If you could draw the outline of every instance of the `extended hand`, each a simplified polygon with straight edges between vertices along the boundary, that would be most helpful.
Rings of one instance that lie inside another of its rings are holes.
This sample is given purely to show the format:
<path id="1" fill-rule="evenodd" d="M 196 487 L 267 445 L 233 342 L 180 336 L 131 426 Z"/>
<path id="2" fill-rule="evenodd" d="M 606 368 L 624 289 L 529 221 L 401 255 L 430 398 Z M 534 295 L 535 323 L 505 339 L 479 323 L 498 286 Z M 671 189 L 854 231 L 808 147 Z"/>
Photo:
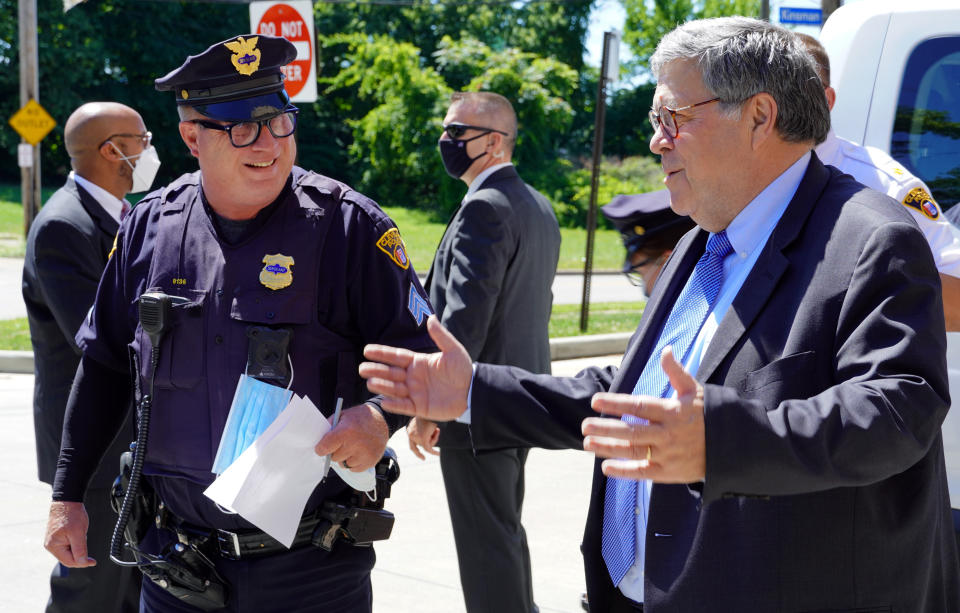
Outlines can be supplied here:
<path id="1" fill-rule="evenodd" d="M 390 412 L 426 418 L 435 421 L 450 421 L 463 414 L 467 406 L 467 396 L 472 375 L 472 364 L 468 352 L 439 322 L 434 315 L 429 317 L 427 325 L 431 337 L 441 351 L 433 354 L 416 353 L 409 350 L 379 345 L 367 345 L 364 350 L 365 357 L 373 362 L 363 362 L 359 368 L 360 375 L 366 379 L 368 388 L 371 392 L 383 395 L 382 407 Z"/>
<path id="2" fill-rule="evenodd" d="M 378 410 L 367 404 L 361 404 L 343 411 L 338 424 L 328 432 L 315 447 L 315 452 L 321 456 L 331 454 L 331 462 L 339 462 L 351 470 L 357 472 L 366 470 L 374 466 L 381 458 L 389 438 L 389 429 L 383 416 Z"/>
<path id="3" fill-rule="evenodd" d="M 44 547 L 49 551 L 65 566 L 72 568 L 81 568 L 95 566 L 97 561 L 87 556 L 87 545 L 86 538 L 89 522 L 83 503 L 55 501 L 51 503 L 44 542 Z"/>
<path id="4" fill-rule="evenodd" d="M 648 424 L 628 423 L 617 418 L 588 418 L 583 421 L 584 449 L 604 458 L 613 458 L 602 463 L 602 472 L 609 477 L 652 480 L 663 483 L 690 483 L 703 480 L 705 476 L 705 431 L 703 411 L 703 388 L 674 358 L 672 351 L 668 346 L 661 355 L 661 364 L 677 394 L 676 399 L 664 399 L 648 396 L 635 396 L 624 394 L 598 393 L 592 398 L 592 407 L 599 413 L 620 416 L 628 413 L 648 420 Z"/>
<path id="5" fill-rule="evenodd" d="M 421 449 L 426 452 L 439 457 L 439 452 L 435 447 L 439 437 L 440 431 L 436 423 L 426 419 L 420 418 L 413 418 L 407 426 L 407 430 L 409 445 L 412 452 L 421 460 L 425 460 L 425 456 L 421 453 Z"/>

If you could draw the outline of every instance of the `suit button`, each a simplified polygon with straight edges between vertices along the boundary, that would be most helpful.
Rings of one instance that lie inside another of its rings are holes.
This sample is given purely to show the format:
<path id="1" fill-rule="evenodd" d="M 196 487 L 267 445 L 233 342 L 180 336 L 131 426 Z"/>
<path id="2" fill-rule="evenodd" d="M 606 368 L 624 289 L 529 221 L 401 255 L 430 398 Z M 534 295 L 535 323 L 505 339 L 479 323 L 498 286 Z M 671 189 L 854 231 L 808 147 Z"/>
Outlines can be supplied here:
<path id="1" fill-rule="evenodd" d="M 275 313 L 271 311 L 266 313 L 266 317 L 269 319 L 273 319 L 275 317 Z"/>
<path id="2" fill-rule="evenodd" d="M 222 335 L 219 335 L 219 334 L 215 336 L 215 343 L 219 345 L 220 344 L 222 344 L 224 339 L 223 339 Z"/>

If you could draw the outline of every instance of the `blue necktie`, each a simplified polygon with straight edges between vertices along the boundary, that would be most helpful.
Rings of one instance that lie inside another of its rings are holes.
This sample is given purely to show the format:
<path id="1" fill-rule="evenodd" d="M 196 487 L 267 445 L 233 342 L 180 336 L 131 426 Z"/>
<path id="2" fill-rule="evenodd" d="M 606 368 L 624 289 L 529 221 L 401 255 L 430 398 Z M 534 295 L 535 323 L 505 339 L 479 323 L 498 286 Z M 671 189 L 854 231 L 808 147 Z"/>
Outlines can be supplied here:
<path id="1" fill-rule="evenodd" d="M 717 299 L 723 279 L 723 259 L 733 249 L 724 230 L 709 237 L 704 255 L 698 261 L 690 278 L 675 303 L 633 391 L 633 395 L 665 397 L 669 389 L 669 381 L 660 364 L 660 356 L 665 346 L 671 345 L 676 359 L 683 364 L 701 327 Z M 618 585 L 635 562 L 636 542 L 636 508 L 639 481 L 608 477 L 605 494 L 602 539 L 602 554 L 614 585 Z M 633 416 L 623 416 L 624 421 L 640 423 L 640 419 Z"/>

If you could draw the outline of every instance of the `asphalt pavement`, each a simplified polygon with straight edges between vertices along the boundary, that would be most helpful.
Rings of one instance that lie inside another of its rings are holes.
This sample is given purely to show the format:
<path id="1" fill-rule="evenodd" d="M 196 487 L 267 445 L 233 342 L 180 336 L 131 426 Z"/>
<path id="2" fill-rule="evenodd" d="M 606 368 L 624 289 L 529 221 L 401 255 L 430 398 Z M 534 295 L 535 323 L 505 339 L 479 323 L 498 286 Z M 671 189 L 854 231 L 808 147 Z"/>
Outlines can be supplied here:
<path id="1" fill-rule="evenodd" d="M 386 506 L 397 518 L 391 539 L 376 546 L 378 561 L 373 573 L 374 613 L 459 613 L 464 611 L 451 527 L 447 509 L 438 459 L 432 456 L 421 462 L 410 453 L 403 431 L 390 440 L 400 459 L 401 475 Z M 49 486 L 37 480 L 31 404 L 33 375 L 0 373 L 0 542 L 4 543 L 0 564 L 0 612 L 21 613 L 41 611 L 48 596 L 48 576 L 55 560 L 41 546 L 50 495 Z M 526 468 L 526 495 L 523 516 L 531 553 L 535 600 L 543 612 L 577 613 L 584 582 L 579 544 L 587 511 L 593 456 L 581 451 L 531 451 Z M 573 374 L 589 364 L 605 365 L 619 363 L 620 355 L 554 362 L 554 374 Z"/>

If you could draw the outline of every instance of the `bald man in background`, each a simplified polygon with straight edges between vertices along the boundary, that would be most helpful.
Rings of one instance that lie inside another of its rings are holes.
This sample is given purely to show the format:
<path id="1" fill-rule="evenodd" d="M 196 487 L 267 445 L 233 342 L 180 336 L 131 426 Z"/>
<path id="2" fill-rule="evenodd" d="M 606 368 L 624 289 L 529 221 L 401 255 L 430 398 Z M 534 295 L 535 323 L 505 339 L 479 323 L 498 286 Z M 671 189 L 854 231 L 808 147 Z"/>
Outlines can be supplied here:
<path id="1" fill-rule="evenodd" d="M 52 485 L 59 454 L 65 407 L 81 354 L 73 338 L 92 303 L 123 214 L 131 207 L 124 197 L 131 192 L 147 190 L 160 164 L 141 116 L 132 108 L 113 102 L 91 102 L 78 107 L 67 120 L 64 138 L 72 169 L 63 187 L 46 202 L 31 226 L 27 239 L 22 286 L 28 317 L 35 363 L 34 418 L 39 479 Z M 109 544 L 116 516 L 109 503 L 109 489 L 118 472 L 118 457 L 133 439 L 132 430 L 124 428 L 118 436 L 92 479 L 85 502 L 89 517 L 89 554 L 100 562 L 97 566 L 72 570 L 57 564 L 51 576 L 51 593 L 46 612 L 132 612 L 138 610 L 140 573 L 137 569 L 117 566 L 109 561 Z"/>

